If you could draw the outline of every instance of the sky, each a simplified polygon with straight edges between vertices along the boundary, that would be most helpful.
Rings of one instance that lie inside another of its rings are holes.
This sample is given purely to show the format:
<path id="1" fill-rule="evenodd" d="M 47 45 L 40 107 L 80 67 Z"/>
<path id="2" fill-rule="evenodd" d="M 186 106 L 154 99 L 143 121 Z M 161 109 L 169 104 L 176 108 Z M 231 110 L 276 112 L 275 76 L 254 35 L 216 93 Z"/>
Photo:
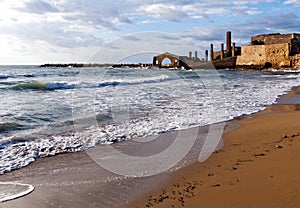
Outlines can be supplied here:
<path id="1" fill-rule="evenodd" d="M 283 0 L 279 1 L 271 0 L 264 1 L 258 0 L 237 0 L 233 1 L 215 0 L 211 1 L 193 0 L 72 0 L 0 0 L 0 65 L 13 64 L 33 64 L 79 62 L 90 62 L 92 56 L 107 45 L 112 45 L 125 37 L 129 42 L 120 44 L 124 47 L 130 47 L 140 40 L 135 34 L 140 37 L 149 32 L 161 34 L 169 40 L 183 39 L 193 44 L 201 50 L 209 49 L 209 43 L 214 43 L 217 50 L 221 42 L 225 42 L 225 31 L 232 31 L 233 42 L 240 46 L 249 44 L 251 36 L 267 33 L 300 33 L 300 14 L 296 11 L 300 10 L 300 0 Z M 147 44 L 154 47 L 156 40 L 151 44 Z M 180 55 L 187 55 L 189 49 L 185 53 Z"/>

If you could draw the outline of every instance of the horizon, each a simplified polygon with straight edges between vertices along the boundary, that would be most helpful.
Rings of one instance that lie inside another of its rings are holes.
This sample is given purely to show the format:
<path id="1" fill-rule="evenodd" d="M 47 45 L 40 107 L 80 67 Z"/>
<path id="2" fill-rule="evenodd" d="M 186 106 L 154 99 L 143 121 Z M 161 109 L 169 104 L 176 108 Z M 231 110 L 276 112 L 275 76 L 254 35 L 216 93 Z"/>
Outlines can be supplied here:
<path id="1" fill-rule="evenodd" d="M 232 41 L 241 46 L 249 43 L 252 36 L 263 34 L 278 33 L 284 34 L 291 33 L 300 33 L 300 18 L 296 11 L 300 8 L 300 2 L 295 0 L 284 0 L 278 1 L 270 0 L 264 1 L 258 0 L 252 1 L 240 0 L 225 2 L 219 0 L 212 2 L 199 2 L 195 0 L 187 1 L 177 1 L 169 2 L 162 0 L 153 2 L 149 0 L 142 2 L 132 0 L 111 2 L 105 0 L 100 3 L 94 0 L 82 1 L 77 0 L 72 2 L 53 0 L 1 0 L 0 5 L 0 24 L 1 28 L 0 41 L 2 48 L 0 57 L 0 65 L 39 65 L 47 63 L 88 63 L 89 58 L 93 56 L 98 50 L 115 41 L 125 36 L 129 36 L 147 31 L 152 31 L 174 35 L 193 43 L 201 50 L 209 49 L 209 44 L 214 43 L 217 51 L 220 43 L 225 41 L 225 31 L 232 31 Z M 177 55 L 187 55 L 189 49 Z"/>

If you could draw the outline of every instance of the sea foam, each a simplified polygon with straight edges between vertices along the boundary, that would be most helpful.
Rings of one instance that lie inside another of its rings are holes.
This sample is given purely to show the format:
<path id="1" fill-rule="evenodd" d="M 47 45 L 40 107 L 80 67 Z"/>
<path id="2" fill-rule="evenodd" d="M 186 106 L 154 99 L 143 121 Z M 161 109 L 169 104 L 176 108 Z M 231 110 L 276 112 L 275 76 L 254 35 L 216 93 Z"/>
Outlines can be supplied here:
<path id="1" fill-rule="evenodd" d="M 254 113 L 275 102 L 278 97 L 286 92 L 293 86 L 298 84 L 299 75 L 295 74 L 271 75 L 273 74 L 249 73 L 219 71 L 223 86 L 206 89 L 196 73 L 184 74 L 185 79 L 167 74 L 158 75 L 147 77 L 131 77 L 122 80 L 122 75 L 101 80 L 96 77 L 92 81 L 72 80 L 65 82 L 53 80 L 42 80 L 34 82 L 22 83 L 15 86 L 15 90 L 29 90 L 34 96 L 43 96 L 48 99 L 45 103 L 48 108 L 55 107 L 61 103 L 65 103 L 73 101 L 72 114 L 78 122 L 85 121 L 87 116 L 100 114 L 104 111 L 111 114 L 112 123 L 104 124 L 97 124 L 97 117 L 88 128 L 79 128 L 76 132 L 44 136 L 33 139 L 24 137 L 19 141 L 15 135 L 0 139 L 7 142 L 0 144 L 0 174 L 5 173 L 26 166 L 40 157 L 54 156 L 61 153 L 82 151 L 96 145 L 111 144 L 115 142 L 141 137 L 156 135 L 170 131 L 206 125 L 232 119 L 241 115 Z M 204 70 L 201 80 L 205 79 L 209 85 L 214 86 L 216 80 Z M 52 91 L 48 94 L 46 93 L 34 94 L 36 90 Z M 68 93 L 70 88 L 74 94 L 71 99 Z M 17 95 L 26 97 L 27 93 L 20 93 Z M 38 102 L 32 103 L 27 100 L 30 107 Z M 63 99 L 56 100 L 59 96 Z M 212 107 L 212 99 L 215 105 Z"/>

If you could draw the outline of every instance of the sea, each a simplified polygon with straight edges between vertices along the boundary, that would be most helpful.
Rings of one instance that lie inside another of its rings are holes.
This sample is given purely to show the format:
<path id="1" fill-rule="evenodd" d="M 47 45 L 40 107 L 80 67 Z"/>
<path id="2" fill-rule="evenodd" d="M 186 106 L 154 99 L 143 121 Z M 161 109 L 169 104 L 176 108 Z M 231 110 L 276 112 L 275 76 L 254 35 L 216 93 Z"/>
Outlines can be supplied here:
<path id="1" fill-rule="evenodd" d="M 274 103 L 279 96 L 289 91 L 291 87 L 299 85 L 300 76 L 298 72 L 276 72 L 217 70 L 176 70 L 141 68 L 119 68 L 103 67 L 71 68 L 28 66 L 0 66 L 0 175 L 27 166 L 40 157 L 46 157 L 64 153 L 82 151 L 100 145 L 107 145 L 136 138 L 143 138 L 168 132 L 227 121 L 243 115 L 252 114 L 261 110 Z"/>

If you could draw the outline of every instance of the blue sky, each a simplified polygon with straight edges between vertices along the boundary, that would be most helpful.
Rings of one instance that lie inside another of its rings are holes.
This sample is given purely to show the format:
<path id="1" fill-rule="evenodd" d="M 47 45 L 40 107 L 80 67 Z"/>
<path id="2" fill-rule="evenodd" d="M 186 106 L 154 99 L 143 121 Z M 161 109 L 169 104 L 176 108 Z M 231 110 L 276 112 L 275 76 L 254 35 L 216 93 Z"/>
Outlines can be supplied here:
<path id="1" fill-rule="evenodd" d="M 92 55 L 105 45 L 125 35 L 150 31 L 173 34 L 191 42 L 203 50 L 207 48 L 211 42 L 217 46 L 224 41 L 226 31 L 231 30 L 233 39 L 238 45 L 248 44 L 251 36 L 266 33 L 278 32 L 283 33 L 300 32 L 300 14 L 296 11 L 300 10 L 300 0 L 267 1 L 255 0 L 250 1 L 246 0 L 227 1 L 221 0 L 208 1 L 192 0 L 99 0 L 0 0 L 0 64 L 35 64 L 59 62 L 87 62 Z"/>

